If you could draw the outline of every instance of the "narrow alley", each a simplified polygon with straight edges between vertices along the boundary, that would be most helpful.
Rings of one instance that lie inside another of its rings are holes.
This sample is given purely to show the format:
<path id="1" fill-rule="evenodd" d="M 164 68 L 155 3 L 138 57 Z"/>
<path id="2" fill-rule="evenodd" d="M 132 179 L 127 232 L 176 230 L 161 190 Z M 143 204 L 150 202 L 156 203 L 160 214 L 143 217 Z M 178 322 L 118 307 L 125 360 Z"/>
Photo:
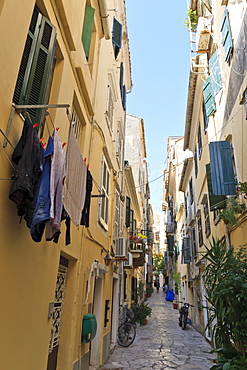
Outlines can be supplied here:
<path id="1" fill-rule="evenodd" d="M 165 300 L 165 295 L 162 290 L 158 292 L 154 291 L 153 295 L 147 300 L 152 309 L 152 315 L 148 320 L 148 324 L 141 327 L 137 327 L 137 331 L 135 340 L 131 346 L 127 348 L 121 347 L 117 345 L 114 351 L 102 369 L 102 370 L 137 369 L 147 370 L 154 369 L 176 369 L 180 370 L 184 369 L 193 370 L 209 370 L 212 365 L 213 354 L 210 354 L 211 347 L 201 334 L 198 333 L 192 326 L 188 325 L 184 331 L 178 326 L 178 310 L 174 309 L 172 303 Z"/>

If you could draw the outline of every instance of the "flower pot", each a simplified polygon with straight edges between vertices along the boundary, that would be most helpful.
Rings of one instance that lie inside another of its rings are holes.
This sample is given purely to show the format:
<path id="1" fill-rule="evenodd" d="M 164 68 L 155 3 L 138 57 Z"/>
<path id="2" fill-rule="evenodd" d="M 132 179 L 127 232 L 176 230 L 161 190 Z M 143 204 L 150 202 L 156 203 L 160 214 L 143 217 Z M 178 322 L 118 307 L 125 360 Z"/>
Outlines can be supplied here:
<path id="1" fill-rule="evenodd" d="M 143 322 L 143 325 L 147 325 L 148 321 L 146 318 Z"/>
<path id="2" fill-rule="evenodd" d="M 178 309 L 178 304 L 177 303 L 173 303 L 173 307 L 174 309 Z"/>

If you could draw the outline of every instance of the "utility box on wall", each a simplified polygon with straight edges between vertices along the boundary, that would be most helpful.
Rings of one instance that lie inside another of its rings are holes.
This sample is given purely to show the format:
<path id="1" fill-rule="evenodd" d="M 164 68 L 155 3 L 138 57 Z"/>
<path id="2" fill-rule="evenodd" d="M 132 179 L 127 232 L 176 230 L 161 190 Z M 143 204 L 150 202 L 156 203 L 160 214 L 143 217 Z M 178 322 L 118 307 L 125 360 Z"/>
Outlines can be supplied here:
<path id="1" fill-rule="evenodd" d="M 82 335 L 81 342 L 88 343 L 95 337 L 97 330 L 97 324 L 95 315 L 93 314 L 87 313 L 89 314 L 84 315 L 82 325 Z"/>

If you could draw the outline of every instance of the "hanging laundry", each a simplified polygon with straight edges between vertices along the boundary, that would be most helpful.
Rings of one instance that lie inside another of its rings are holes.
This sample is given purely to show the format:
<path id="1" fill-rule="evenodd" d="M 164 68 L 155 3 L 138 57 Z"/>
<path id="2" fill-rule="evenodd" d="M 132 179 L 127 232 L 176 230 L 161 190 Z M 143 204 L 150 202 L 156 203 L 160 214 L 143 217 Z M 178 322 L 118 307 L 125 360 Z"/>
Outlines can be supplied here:
<path id="1" fill-rule="evenodd" d="M 72 123 L 70 127 L 64 170 L 64 178 L 63 199 L 63 203 L 66 210 L 71 220 L 76 226 L 80 226 L 82 211 L 84 207 L 86 192 L 86 180 L 87 168 L 79 149 L 77 141 L 74 132 Z"/>
<path id="2" fill-rule="evenodd" d="M 52 135 L 54 144 L 54 151 L 51 160 L 50 188 L 50 199 L 51 203 L 50 210 L 50 219 L 46 227 L 46 240 L 52 240 L 57 233 L 60 232 L 61 217 L 62 213 L 63 205 L 62 195 L 63 189 L 62 173 L 65 159 L 65 152 L 62 146 L 57 130 L 54 130 Z"/>
<path id="3" fill-rule="evenodd" d="M 30 120 L 26 117 L 23 128 L 21 137 L 12 155 L 13 162 L 17 165 L 15 173 L 12 177 L 14 181 L 9 192 L 9 199 L 16 203 L 17 207 L 17 214 L 21 217 L 25 215 L 28 227 L 30 227 L 30 214 L 36 188 L 41 174 L 42 148 L 38 138 L 37 130 L 33 128 Z"/>
<path id="4" fill-rule="evenodd" d="M 30 230 L 32 239 L 36 242 L 40 242 L 42 238 L 45 227 L 47 223 L 50 219 L 50 207 L 51 203 L 50 196 L 50 182 L 51 162 L 51 158 L 53 154 L 54 148 L 54 144 L 53 139 L 51 136 L 48 141 L 47 147 L 45 151 L 43 169 L 42 175 L 40 181 L 36 199 L 35 200 L 35 209 L 31 223 L 31 228 Z"/>
<path id="5" fill-rule="evenodd" d="M 91 199 L 91 195 L 93 184 L 93 179 L 91 174 L 89 170 L 87 168 L 86 186 L 86 194 L 84 207 L 82 213 L 81 221 L 81 225 L 85 225 L 88 229 L 89 225 L 90 207 Z"/>

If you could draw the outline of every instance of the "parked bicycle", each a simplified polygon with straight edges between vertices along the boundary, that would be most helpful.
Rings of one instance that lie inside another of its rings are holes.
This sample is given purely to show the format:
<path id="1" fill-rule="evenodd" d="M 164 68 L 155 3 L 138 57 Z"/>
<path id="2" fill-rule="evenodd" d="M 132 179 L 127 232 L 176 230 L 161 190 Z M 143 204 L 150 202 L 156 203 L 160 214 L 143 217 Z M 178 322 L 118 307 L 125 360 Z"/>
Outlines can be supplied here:
<path id="1" fill-rule="evenodd" d="M 189 307 L 194 307 L 194 306 L 188 303 L 185 303 L 181 301 L 178 302 L 183 304 L 183 305 L 179 310 L 180 315 L 179 318 L 179 326 L 181 326 L 183 330 L 184 330 L 188 322 L 189 323 L 190 323 L 190 319 L 189 321 L 188 316 Z"/>
<path id="2" fill-rule="evenodd" d="M 126 306 L 120 305 L 124 310 L 124 314 L 125 318 L 123 323 L 120 324 L 118 328 L 117 339 L 118 342 L 120 346 L 126 347 L 130 346 L 133 342 L 135 338 L 136 334 L 136 328 L 133 322 L 134 317 L 134 313 L 132 309 L 128 309 Z"/>

